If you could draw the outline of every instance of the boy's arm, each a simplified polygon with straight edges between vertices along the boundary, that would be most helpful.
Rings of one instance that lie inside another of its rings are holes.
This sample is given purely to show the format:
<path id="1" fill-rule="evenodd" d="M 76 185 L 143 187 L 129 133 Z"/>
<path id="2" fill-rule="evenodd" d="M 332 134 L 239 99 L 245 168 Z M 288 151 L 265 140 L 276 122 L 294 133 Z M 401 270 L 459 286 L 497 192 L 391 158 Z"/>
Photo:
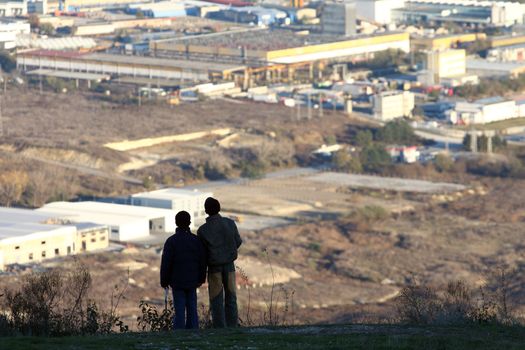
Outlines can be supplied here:
<path id="1" fill-rule="evenodd" d="M 205 247 L 200 238 L 199 240 L 200 259 L 199 262 L 199 285 L 200 285 L 204 284 L 206 280 L 207 264 L 207 252 Z"/>
<path id="2" fill-rule="evenodd" d="M 161 261 L 160 276 L 160 283 L 162 288 L 168 288 L 171 275 L 172 263 L 172 257 L 173 253 L 170 245 L 167 240 L 164 245 Z"/>
<path id="3" fill-rule="evenodd" d="M 240 247 L 242 243 L 242 239 L 241 238 L 237 227 L 234 221 L 232 219 L 232 228 L 234 231 L 234 235 L 237 249 L 238 248 Z"/>

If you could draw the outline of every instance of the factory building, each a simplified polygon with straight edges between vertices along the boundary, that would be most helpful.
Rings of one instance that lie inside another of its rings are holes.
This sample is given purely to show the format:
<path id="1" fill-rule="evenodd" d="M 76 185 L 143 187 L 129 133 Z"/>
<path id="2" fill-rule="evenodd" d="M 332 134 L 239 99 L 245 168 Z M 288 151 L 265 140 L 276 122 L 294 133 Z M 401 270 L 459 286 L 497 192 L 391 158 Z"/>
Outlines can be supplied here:
<path id="1" fill-rule="evenodd" d="M 47 204 L 36 211 L 49 215 L 53 215 L 57 218 L 77 223 L 89 222 L 110 226 L 110 239 L 114 241 L 130 241 L 148 237 L 150 234 L 175 232 L 175 214 L 174 210 L 141 207 L 141 208 L 135 206 L 87 201 L 89 202 L 55 202 Z"/>
<path id="2" fill-rule="evenodd" d="M 55 219 L 55 215 L 26 209 L 6 208 L 0 208 L 0 270 L 5 270 L 5 266 L 13 264 L 24 264 L 38 262 L 48 259 L 101 249 L 107 248 L 109 243 L 109 231 L 107 226 L 85 223 L 75 224 L 68 221 Z"/>
<path id="3" fill-rule="evenodd" d="M 475 124 L 484 124 L 518 117 L 518 108 L 514 100 L 508 100 L 502 97 L 497 96 L 478 100 L 471 103 L 469 102 L 457 102 L 454 108 L 447 112 L 449 120 L 452 124 L 468 125 Z"/>
<path id="4" fill-rule="evenodd" d="M 322 12 L 321 19 L 321 30 L 323 34 L 333 35 L 350 36 L 356 34 L 356 8 L 355 3 L 346 2 L 338 3 L 329 3 L 325 2 Z"/>
<path id="5" fill-rule="evenodd" d="M 0 0 L 0 17 L 13 17 L 22 16 L 27 14 L 27 0 Z"/>
<path id="6" fill-rule="evenodd" d="M 119 76 L 146 77 L 152 79 L 172 79 L 198 81 L 207 81 L 217 79 L 226 79 L 233 71 L 244 71 L 244 66 L 211 62 L 200 62 L 192 60 L 180 60 L 110 54 L 41 50 L 33 50 L 18 53 L 17 58 L 17 68 L 23 71 L 29 71 L 35 69 L 49 69 L 65 71 L 86 73 L 107 74 Z"/>
<path id="7" fill-rule="evenodd" d="M 170 209 L 176 212 L 183 210 L 189 212 L 192 218 L 192 224 L 204 222 L 206 217 L 206 214 L 204 210 L 204 203 L 207 197 L 213 197 L 213 193 L 173 188 L 168 188 L 159 190 L 135 194 L 130 197 L 130 202 L 132 205 L 139 206 L 161 208 Z"/>
<path id="8" fill-rule="evenodd" d="M 412 35 L 410 41 L 411 51 L 422 51 L 427 50 L 431 51 L 436 50 L 444 50 L 452 48 L 459 48 L 466 44 L 474 42 L 478 40 L 486 40 L 487 38 L 486 33 L 463 33 L 459 34 L 429 36 Z"/>
<path id="9" fill-rule="evenodd" d="M 405 117 L 411 117 L 415 104 L 415 99 L 413 93 L 406 91 L 384 91 L 373 96 L 373 115 L 374 117 L 383 121 L 388 121 L 396 118 Z"/>
<path id="10" fill-rule="evenodd" d="M 163 52 L 189 58 L 205 57 L 216 60 L 218 59 L 236 62 L 251 62 L 263 64 L 289 64 L 336 59 L 346 57 L 372 57 L 375 52 L 391 49 L 398 49 L 406 52 L 410 51 L 409 33 L 392 32 L 373 35 L 359 35 L 352 37 L 347 37 L 336 35 L 321 35 L 309 33 L 295 33 L 289 30 L 275 29 L 250 29 L 203 35 L 195 37 L 182 38 L 154 41 L 150 43 L 150 49 L 154 52 Z"/>
<path id="11" fill-rule="evenodd" d="M 466 68 L 468 73 L 477 75 L 481 77 L 505 77 L 516 78 L 521 74 L 525 74 L 525 63 L 517 61 L 518 62 L 498 62 L 490 61 L 486 59 L 474 58 L 468 58 L 466 62 Z"/>
<path id="12" fill-rule="evenodd" d="M 430 76 L 430 80 L 427 85 L 439 84 L 443 78 L 454 78 L 464 76 L 466 73 L 466 54 L 465 50 L 459 49 L 450 49 L 446 50 L 435 50 L 426 52 L 426 69 Z"/>
<path id="13" fill-rule="evenodd" d="M 405 0 L 356 0 L 356 14 L 357 18 L 370 22 L 378 24 L 387 25 L 392 22 L 392 10 L 402 8 L 405 4 Z"/>
<path id="14" fill-rule="evenodd" d="M 206 13 L 206 17 L 211 19 L 259 26 L 266 27 L 273 25 L 289 24 L 291 21 L 286 12 L 271 8 L 266 8 L 258 6 L 247 6 L 243 7 L 232 7 Z"/>
<path id="15" fill-rule="evenodd" d="M 449 22 L 465 25 L 506 26 L 510 26 L 523 23 L 523 17 L 525 13 L 525 5 L 516 2 L 498 1 L 470 0 L 406 0 L 404 7 L 392 10 L 393 19 L 398 22 L 411 23 L 415 23 L 420 21 L 429 22 L 436 22 L 440 23 Z"/>

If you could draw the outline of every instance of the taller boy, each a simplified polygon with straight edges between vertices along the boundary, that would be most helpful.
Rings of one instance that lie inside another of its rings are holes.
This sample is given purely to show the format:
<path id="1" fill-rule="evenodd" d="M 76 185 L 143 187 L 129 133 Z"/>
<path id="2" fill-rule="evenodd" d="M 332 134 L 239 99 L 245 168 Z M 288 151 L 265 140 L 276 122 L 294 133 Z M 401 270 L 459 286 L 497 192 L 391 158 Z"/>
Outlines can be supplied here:
<path id="1" fill-rule="evenodd" d="M 219 201 L 209 196 L 205 202 L 205 211 L 208 216 L 205 223 L 198 229 L 197 234 L 206 248 L 207 253 L 208 279 L 210 306 L 213 324 L 214 328 L 229 327 L 236 327 L 238 324 L 238 314 L 236 293 L 235 270 L 234 262 L 238 257 L 237 251 L 242 243 L 236 224 L 233 220 L 223 217 L 219 213 L 221 208 Z"/>

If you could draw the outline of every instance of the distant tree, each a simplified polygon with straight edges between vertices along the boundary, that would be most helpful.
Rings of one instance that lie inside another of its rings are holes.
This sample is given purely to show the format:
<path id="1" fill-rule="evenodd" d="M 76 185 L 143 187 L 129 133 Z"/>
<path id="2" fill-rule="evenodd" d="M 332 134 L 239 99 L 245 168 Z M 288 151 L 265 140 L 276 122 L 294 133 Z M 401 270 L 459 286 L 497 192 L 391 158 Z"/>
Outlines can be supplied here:
<path id="1" fill-rule="evenodd" d="M 356 157 L 352 157 L 346 150 L 340 150 L 333 155 L 332 163 L 335 169 L 339 171 L 358 173 L 362 172 L 363 168 L 360 159 Z"/>
<path id="2" fill-rule="evenodd" d="M 334 135 L 329 135 L 325 137 L 325 140 L 324 140 L 327 145 L 333 145 L 337 143 L 337 137 Z"/>
<path id="3" fill-rule="evenodd" d="M 401 119 L 397 119 L 389 122 L 383 127 L 376 132 L 376 140 L 381 142 L 388 143 L 394 143 L 409 144 L 417 142 L 418 139 L 414 132 L 412 128 L 406 121 Z"/>
<path id="4" fill-rule="evenodd" d="M 9 171 L 0 173 L 0 203 L 8 207 L 10 207 L 14 203 L 19 202 L 25 190 L 29 180 L 28 176 L 26 172 L 17 170 L 12 170 L 14 171 Z"/>
<path id="5" fill-rule="evenodd" d="M 382 171 L 391 164 L 391 157 L 381 145 L 377 144 L 373 144 L 361 150 L 360 157 L 361 163 L 365 171 L 370 172 L 380 172 Z"/>
<path id="6" fill-rule="evenodd" d="M 34 30 L 40 26 L 40 22 L 39 18 L 37 14 L 30 14 L 28 18 L 28 21 L 32 30 Z"/>
<path id="7" fill-rule="evenodd" d="M 1 69 L 6 72 L 10 72 L 16 69 L 16 61 L 10 53 L 6 51 L 2 50 L 0 50 L 0 61 Z"/>
<path id="8" fill-rule="evenodd" d="M 372 144 L 373 140 L 373 135 L 371 131 L 369 130 L 361 130 L 356 134 L 355 141 L 358 146 L 362 147 L 366 147 Z"/>
<path id="9" fill-rule="evenodd" d="M 41 23 L 39 26 L 39 30 L 40 34 L 45 35 L 53 35 L 55 32 L 54 26 L 49 23 Z"/>
<path id="10" fill-rule="evenodd" d="M 453 159 L 448 155 L 446 154 L 438 154 L 434 160 L 434 165 L 436 169 L 440 172 L 446 172 L 450 171 L 453 167 L 454 163 Z"/>

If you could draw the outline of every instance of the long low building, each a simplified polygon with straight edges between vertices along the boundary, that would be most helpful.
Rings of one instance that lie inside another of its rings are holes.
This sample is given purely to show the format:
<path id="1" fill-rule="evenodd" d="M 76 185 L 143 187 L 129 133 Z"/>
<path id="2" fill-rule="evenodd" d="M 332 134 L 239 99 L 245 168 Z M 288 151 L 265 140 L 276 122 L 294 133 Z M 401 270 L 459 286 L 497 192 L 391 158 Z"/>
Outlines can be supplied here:
<path id="1" fill-rule="evenodd" d="M 119 76 L 146 77 L 150 78 L 207 81 L 216 78 L 226 78 L 234 72 L 244 71 L 245 67 L 240 65 L 218 63 L 212 62 L 201 62 L 193 60 L 181 60 L 99 53 L 85 53 L 65 51 L 39 50 L 30 50 L 32 51 L 19 52 L 17 56 L 17 68 L 24 71 L 36 69 L 48 69 L 75 72 L 102 74 L 107 74 Z"/>
<path id="2" fill-rule="evenodd" d="M 34 263 L 48 259 L 101 249 L 107 248 L 109 243 L 107 226 L 90 223 L 82 223 L 76 224 L 68 221 L 58 220 L 52 215 L 27 209 L 8 208 L 0 207 L 0 270 L 5 269 L 6 265 Z"/>
<path id="3" fill-rule="evenodd" d="M 37 209 L 38 212 L 53 215 L 57 218 L 77 223 L 90 222 L 110 226 L 110 239 L 114 241 L 130 241 L 140 239 L 156 233 L 170 233 L 175 231 L 175 211 L 167 209 L 152 208 L 108 203 L 86 201 L 88 202 L 55 202 L 47 204 L 41 208 Z"/>
<path id="4" fill-rule="evenodd" d="M 288 64 L 312 61 L 336 59 L 346 57 L 368 56 L 376 52 L 392 49 L 398 49 L 406 52 L 410 52 L 410 39 L 408 33 L 393 32 L 370 35 L 359 35 L 351 37 L 305 33 L 295 33 L 289 30 L 252 29 L 250 30 L 241 30 L 183 38 L 159 40 L 150 42 L 150 49 L 155 52 L 160 51 L 165 51 L 187 57 L 213 57 L 240 62 L 251 61 L 256 61 L 260 63 L 269 63 Z"/>
<path id="5" fill-rule="evenodd" d="M 170 209 L 176 212 L 183 210 L 189 212 L 192 218 L 192 228 L 195 223 L 200 223 L 204 221 L 206 216 L 204 209 L 204 203 L 207 197 L 213 197 L 213 193 L 187 190 L 174 188 L 168 188 L 159 190 L 135 194 L 130 197 L 130 201 L 132 205 L 138 206 L 162 208 Z"/>

